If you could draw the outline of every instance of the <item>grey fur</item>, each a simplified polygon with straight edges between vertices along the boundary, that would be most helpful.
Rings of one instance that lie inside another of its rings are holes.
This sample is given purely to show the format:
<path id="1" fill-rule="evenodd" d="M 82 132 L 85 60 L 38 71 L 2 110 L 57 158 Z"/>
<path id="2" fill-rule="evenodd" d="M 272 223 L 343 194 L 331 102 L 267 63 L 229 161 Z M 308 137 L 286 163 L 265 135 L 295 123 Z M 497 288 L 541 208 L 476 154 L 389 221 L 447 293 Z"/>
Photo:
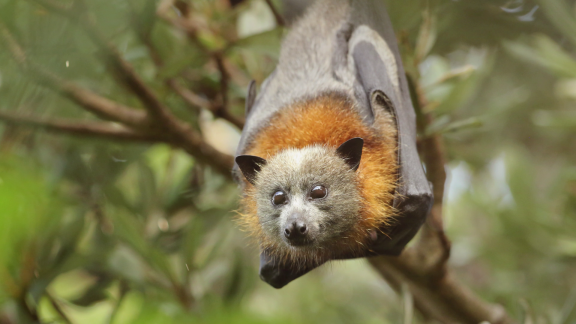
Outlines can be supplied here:
<path id="1" fill-rule="evenodd" d="M 354 68 L 350 69 L 347 46 L 339 46 L 351 32 L 351 27 L 348 22 L 349 14 L 349 2 L 345 0 L 321 0 L 314 3 L 309 9 L 294 25 L 290 32 L 283 41 L 278 64 L 275 70 L 264 82 L 253 106 L 247 118 L 242 137 L 238 149 L 238 155 L 242 154 L 253 138 L 263 125 L 279 110 L 303 99 L 315 97 L 320 93 L 337 92 L 351 98 L 355 103 L 354 86 L 356 81 Z M 330 19 L 316 20 L 317 16 L 326 16 Z M 235 176 L 239 178 L 240 174 L 236 168 Z"/>
<path id="2" fill-rule="evenodd" d="M 388 49 L 378 53 L 383 57 L 389 72 L 393 76 L 403 72 L 397 62 L 400 58 L 391 53 L 397 48 L 391 28 L 386 31 L 393 42 L 381 40 L 375 42 L 365 31 L 370 29 L 364 25 L 368 18 L 364 12 L 376 9 L 365 10 L 366 2 L 355 0 L 316 0 L 295 23 L 283 41 L 278 64 L 273 73 L 265 80 L 257 97 L 249 112 L 236 155 L 244 154 L 256 135 L 278 111 L 308 98 L 313 98 L 325 93 L 338 93 L 347 97 L 358 112 L 370 125 L 373 121 L 376 113 L 371 108 L 370 101 L 365 88 L 357 74 L 356 62 L 352 54 L 355 46 L 364 39 Z M 238 180 L 242 177 L 236 167 L 234 174 Z M 397 77 L 390 83 L 398 87 Z M 399 88 L 392 92 L 400 92 Z M 387 44 L 393 47 L 388 48 Z"/>
<path id="3" fill-rule="evenodd" d="M 291 216 L 298 213 L 303 215 L 308 225 L 311 242 L 307 246 L 296 247 L 300 249 L 312 250 L 320 248 L 328 248 L 333 243 L 347 234 L 358 221 L 358 215 L 361 198 L 356 185 L 356 174 L 344 160 L 336 154 L 336 149 L 318 145 L 298 149 L 288 149 L 281 152 L 269 160 L 267 164 L 258 175 L 255 184 L 257 189 L 256 197 L 258 217 L 264 233 L 267 237 L 267 241 L 274 242 L 275 246 L 290 248 L 289 243 L 284 239 L 283 230 Z M 307 199 L 312 188 L 317 185 L 324 185 L 328 191 L 327 197 L 320 199 Z M 272 196 L 278 189 L 288 194 L 288 201 L 285 205 L 275 206 L 272 202 Z"/>
<path id="4" fill-rule="evenodd" d="M 286 22 L 290 25 L 300 17 L 304 13 L 306 8 L 314 1 L 311 0 L 281 0 L 282 8 L 282 13 L 284 18 Z"/>

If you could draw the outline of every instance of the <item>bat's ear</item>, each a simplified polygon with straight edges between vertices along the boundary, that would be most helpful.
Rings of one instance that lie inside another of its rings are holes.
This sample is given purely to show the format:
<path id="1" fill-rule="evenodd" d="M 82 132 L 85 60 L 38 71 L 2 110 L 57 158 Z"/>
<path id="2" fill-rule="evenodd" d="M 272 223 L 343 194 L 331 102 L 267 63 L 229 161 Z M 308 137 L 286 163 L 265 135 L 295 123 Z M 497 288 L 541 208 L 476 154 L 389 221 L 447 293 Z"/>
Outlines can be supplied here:
<path id="1" fill-rule="evenodd" d="M 339 156 L 343 158 L 353 171 L 356 171 L 359 167 L 362 154 L 363 142 L 364 142 L 362 138 L 352 138 L 339 146 L 336 152 Z"/>
<path id="2" fill-rule="evenodd" d="M 235 158 L 235 160 L 246 179 L 253 185 L 255 184 L 256 176 L 258 172 L 260 172 L 262 166 L 266 165 L 267 161 L 261 157 L 249 155 L 240 155 Z"/>

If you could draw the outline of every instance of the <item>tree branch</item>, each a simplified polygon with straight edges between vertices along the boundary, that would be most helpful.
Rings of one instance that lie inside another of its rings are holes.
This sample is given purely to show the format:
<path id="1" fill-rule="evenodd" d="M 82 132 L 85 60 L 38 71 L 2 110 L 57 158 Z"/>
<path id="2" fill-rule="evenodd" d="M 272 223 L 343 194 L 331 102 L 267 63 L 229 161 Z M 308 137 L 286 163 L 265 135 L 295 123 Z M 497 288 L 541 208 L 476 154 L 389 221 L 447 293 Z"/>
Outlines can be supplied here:
<path id="1" fill-rule="evenodd" d="M 456 280 L 450 270 L 440 278 L 433 278 L 423 271 L 419 271 L 420 263 L 414 250 L 407 250 L 399 257 L 376 257 L 368 259 L 372 265 L 391 285 L 396 291 L 400 291 L 400 284 L 403 282 L 407 284 L 414 298 L 416 308 L 425 316 L 447 324 L 464 323 L 476 324 L 486 321 L 493 324 L 513 323 L 502 306 L 488 303 L 482 300 L 469 289 Z"/>
<path id="2" fill-rule="evenodd" d="M 218 117 L 226 120 L 241 130 L 243 129 L 245 123 L 245 119 L 231 114 L 227 108 L 227 104 L 223 102 L 221 103 L 216 102 L 216 103 L 207 100 L 181 85 L 174 79 L 170 79 L 166 81 L 167 85 L 171 88 L 190 106 L 205 109 L 213 113 L 215 117 Z M 222 94 L 225 90 L 221 90 Z M 224 94 L 221 98 L 225 98 Z M 221 100 L 227 100 L 226 98 Z"/>
<path id="3" fill-rule="evenodd" d="M 81 27 L 92 41 L 97 45 L 101 52 L 101 56 L 115 77 L 125 86 L 138 98 L 149 113 L 151 118 L 167 126 L 176 126 L 173 116 L 169 112 L 168 108 L 163 105 L 154 92 L 140 78 L 129 63 L 125 61 L 117 50 L 104 36 L 98 28 L 96 23 L 86 10 L 86 6 L 82 0 L 75 0 L 74 6 L 67 10 L 55 10 L 48 0 L 33 0 L 47 9 L 64 16 Z M 74 9 L 75 15 L 70 14 Z"/>
<path id="4" fill-rule="evenodd" d="M 220 104 L 213 105 L 211 110 L 215 116 L 222 118 L 229 121 L 241 130 L 244 125 L 244 120 L 233 115 L 229 112 L 228 105 L 228 87 L 230 76 L 227 70 L 224 62 L 224 58 L 221 53 L 215 53 L 213 57 L 216 63 L 218 69 L 220 73 Z"/>
<path id="5" fill-rule="evenodd" d="M 82 107 L 99 117 L 108 120 L 117 121 L 132 127 L 142 127 L 147 118 L 144 112 L 125 106 L 101 96 L 91 91 L 64 80 L 53 74 L 43 69 L 27 59 L 26 53 L 13 37 L 6 27 L 0 23 L 0 31 L 8 46 L 9 50 L 13 57 L 22 69 L 27 72 L 38 82 L 42 85 L 55 91 L 75 102 Z"/>
<path id="6" fill-rule="evenodd" d="M 47 9 L 68 18 L 82 28 L 93 42 L 98 46 L 102 53 L 102 57 L 118 80 L 130 90 L 141 102 L 148 112 L 148 131 L 154 133 L 162 133 L 168 141 L 176 144 L 202 162 L 211 165 L 215 170 L 231 179 L 231 169 L 234 162 L 232 156 L 220 152 L 204 141 L 199 133 L 194 130 L 186 123 L 176 118 L 167 107 L 162 104 L 152 89 L 147 86 L 140 78 L 129 63 L 125 61 L 113 45 L 107 41 L 98 28 L 96 23 L 86 10 L 87 7 L 83 0 L 76 0 L 68 12 L 54 9 L 47 0 L 32 0 L 42 5 Z"/>
<path id="7" fill-rule="evenodd" d="M 210 111 L 217 117 L 227 120 L 241 130 L 245 123 L 244 119 L 231 114 L 227 109 L 228 101 L 227 93 L 228 89 L 229 75 L 224 65 L 223 59 L 220 53 L 214 55 L 218 57 L 216 60 L 221 76 L 220 86 L 221 98 L 221 103 L 214 103 L 198 95 L 181 85 L 173 78 L 167 79 L 165 83 L 169 87 L 184 100 L 187 104 L 195 109 L 200 108 Z M 164 64 L 156 48 L 148 36 L 139 33 L 139 37 L 142 42 L 148 49 L 152 60 L 158 68 L 162 67 Z"/>
<path id="8" fill-rule="evenodd" d="M 231 170 L 234 165 L 234 157 L 230 155 L 221 152 L 217 150 L 212 146 L 205 142 L 202 137 L 198 132 L 194 131 L 187 126 L 189 128 L 183 129 L 185 137 L 172 139 L 174 144 L 179 146 L 198 160 L 210 166 L 223 175 L 230 179 L 232 178 Z"/>
<path id="9" fill-rule="evenodd" d="M 212 103 L 208 100 L 200 96 L 188 89 L 181 85 L 174 79 L 167 80 L 167 83 L 183 100 L 191 106 L 198 108 L 203 108 L 209 110 Z"/>
<path id="10" fill-rule="evenodd" d="M 182 17 L 172 18 L 168 12 L 174 5 L 174 0 L 164 0 L 159 6 L 157 12 L 160 17 L 175 27 L 183 31 L 191 42 L 206 54 L 210 56 L 215 63 L 220 74 L 220 95 L 219 102 L 214 103 L 204 100 L 189 90 L 179 85 L 175 82 L 169 83 L 169 86 L 185 100 L 189 104 L 209 110 L 217 117 L 227 120 L 241 130 L 244 126 L 245 120 L 230 113 L 228 106 L 228 87 L 230 76 L 225 66 L 223 53 L 219 51 L 212 51 L 205 46 L 199 39 L 196 27 L 191 23 L 186 13 L 190 11 L 186 8 L 187 4 L 178 2 L 178 10 L 183 13 Z M 152 54 L 156 50 L 151 50 Z M 147 43 L 151 46 L 153 44 Z"/>
<path id="11" fill-rule="evenodd" d="M 139 133 L 118 125 L 98 122 L 82 122 L 70 120 L 54 119 L 42 119 L 31 117 L 26 117 L 19 114 L 12 114 L 0 111 L 0 120 L 10 124 L 21 126 L 40 128 L 48 131 L 73 135 L 84 136 L 125 141 L 148 142 L 169 142 L 160 135 L 155 135 L 143 133 Z"/>
<path id="12" fill-rule="evenodd" d="M 445 182 L 446 178 L 445 166 L 446 162 L 443 140 L 439 133 L 422 139 L 419 146 L 423 160 L 426 165 L 427 177 L 433 183 L 434 201 L 429 217 L 420 232 L 420 237 L 416 244 L 406 250 L 398 257 L 389 257 L 385 256 L 370 258 L 369 262 L 396 291 L 400 292 L 402 283 L 407 284 L 414 299 L 415 306 L 425 317 L 435 319 L 443 323 L 465 323 L 476 324 L 486 321 L 492 324 L 514 323 L 501 305 L 491 304 L 481 299 L 468 288 L 456 280 L 453 273 L 447 264 L 450 254 L 451 243 L 444 233 L 442 218 L 442 208 Z M 430 115 L 424 113 L 422 108 L 428 104 L 422 88 L 416 81 L 416 77 L 409 77 L 410 92 L 414 94 L 413 102 L 416 110 L 418 130 L 422 135 L 432 120 Z"/>

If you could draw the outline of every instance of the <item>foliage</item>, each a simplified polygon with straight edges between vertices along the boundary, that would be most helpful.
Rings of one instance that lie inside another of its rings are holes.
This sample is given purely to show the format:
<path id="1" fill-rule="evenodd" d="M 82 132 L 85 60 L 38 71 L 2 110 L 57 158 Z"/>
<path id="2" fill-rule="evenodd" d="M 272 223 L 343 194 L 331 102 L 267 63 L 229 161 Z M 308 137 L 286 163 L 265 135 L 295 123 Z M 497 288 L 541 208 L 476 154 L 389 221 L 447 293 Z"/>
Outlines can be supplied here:
<path id="1" fill-rule="evenodd" d="M 277 292 L 257 279 L 257 249 L 234 224 L 234 213 L 239 193 L 228 177 L 172 143 L 126 142 L 61 134 L 0 122 L 0 323 L 308 323 L 397 323 L 403 320 L 406 295 L 398 297 L 362 260 L 335 262 L 311 273 Z M 421 137 L 442 133 L 448 154 L 450 176 L 445 205 L 446 229 L 453 243 L 451 264 L 462 281 L 486 299 L 503 304 L 513 317 L 537 323 L 576 323 L 576 142 L 576 47 L 576 5 L 565 0 L 515 1 L 408 1 L 387 1 L 408 74 L 427 100 L 421 108 L 434 116 L 434 121 Z M 171 79 L 198 95 L 197 102 L 226 102 L 230 114 L 242 117 L 246 86 L 254 78 L 259 85 L 274 68 L 283 32 L 263 0 L 247 1 L 233 8 L 225 0 L 201 0 L 170 8 L 172 15 L 187 7 L 197 32 L 195 39 L 156 14 L 163 1 L 87 1 L 89 11 L 104 36 L 174 115 L 202 134 L 205 141 L 223 153 L 233 154 L 239 136 L 232 119 L 215 118 L 219 110 L 192 105 L 168 86 Z M 0 0 L 0 31 L 7 30 L 25 51 L 28 60 L 60 77 L 117 102 L 145 111 L 146 107 L 111 71 L 98 47 L 74 21 L 61 16 L 34 1 Z M 31 70 L 21 69 L 11 55 L 8 41 L 0 40 L 0 112 L 79 121 L 99 120 L 65 96 L 38 83 Z M 213 58 L 221 53 L 230 83 L 222 88 L 222 71 Z M 76 1 L 52 1 L 66 6 Z"/>

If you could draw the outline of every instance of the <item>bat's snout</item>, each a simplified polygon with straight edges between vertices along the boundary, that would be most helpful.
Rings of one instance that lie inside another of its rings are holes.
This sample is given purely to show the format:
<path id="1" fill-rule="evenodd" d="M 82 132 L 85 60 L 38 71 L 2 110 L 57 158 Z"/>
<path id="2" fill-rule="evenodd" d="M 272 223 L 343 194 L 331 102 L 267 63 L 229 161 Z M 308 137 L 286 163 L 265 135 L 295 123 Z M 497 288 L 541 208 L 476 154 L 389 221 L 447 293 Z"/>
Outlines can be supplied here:
<path id="1" fill-rule="evenodd" d="M 293 246 L 302 246 L 307 245 L 311 243 L 310 230 L 310 226 L 303 216 L 302 214 L 296 213 L 290 216 L 285 225 L 283 231 L 283 235 L 287 243 Z"/>

